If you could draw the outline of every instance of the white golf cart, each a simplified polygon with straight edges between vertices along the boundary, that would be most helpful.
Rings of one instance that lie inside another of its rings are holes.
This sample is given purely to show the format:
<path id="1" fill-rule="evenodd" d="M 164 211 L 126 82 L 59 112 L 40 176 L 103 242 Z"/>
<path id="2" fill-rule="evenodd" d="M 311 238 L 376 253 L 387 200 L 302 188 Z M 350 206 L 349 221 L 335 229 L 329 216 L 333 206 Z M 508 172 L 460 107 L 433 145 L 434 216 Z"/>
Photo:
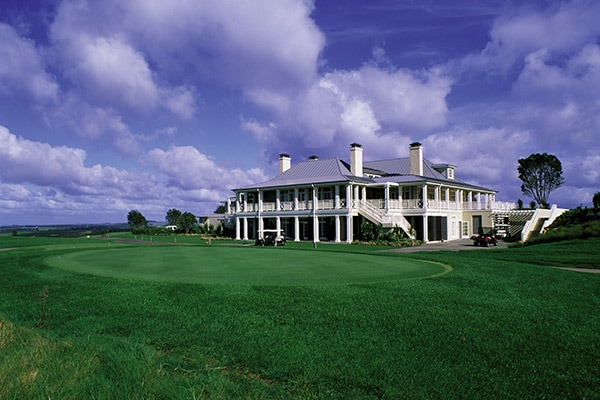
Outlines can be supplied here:
<path id="1" fill-rule="evenodd" d="M 263 229 L 258 232 L 259 236 L 254 245 L 261 246 L 284 246 L 287 242 L 285 238 L 282 234 L 282 229 Z"/>

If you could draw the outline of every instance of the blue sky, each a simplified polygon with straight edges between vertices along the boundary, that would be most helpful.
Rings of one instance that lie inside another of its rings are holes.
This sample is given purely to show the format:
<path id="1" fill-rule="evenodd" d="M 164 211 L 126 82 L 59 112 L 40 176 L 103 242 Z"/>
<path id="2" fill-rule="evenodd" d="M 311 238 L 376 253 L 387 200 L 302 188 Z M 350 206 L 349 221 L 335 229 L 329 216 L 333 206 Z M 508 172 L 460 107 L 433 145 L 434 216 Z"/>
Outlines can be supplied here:
<path id="1" fill-rule="evenodd" d="M 348 159 L 350 142 L 362 143 L 366 160 L 406 157 L 409 143 L 420 141 L 429 160 L 454 164 L 459 179 L 498 190 L 497 200 L 530 202 L 520 191 L 516 160 L 543 151 L 561 159 L 566 184 L 552 193 L 549 201 L 565 208 L 588 204 L 600 185 L 600 3 L 596 1 L 444 1 L 375 1 L 263 0 L 248 2 L 225 0 L 183 0 L 170 2 L 143 0 L 3 0 L 0 11 L 0 225 L 88 222 L 124 222 L 129 209 L 139 209 L 148 219 L 163 220 L 170 207 L 200 215 L 212 212 L 233 188 L 269 179 L 277 173 L 277 154 L 290 153 L 293 165 L 311 155 Z"/>

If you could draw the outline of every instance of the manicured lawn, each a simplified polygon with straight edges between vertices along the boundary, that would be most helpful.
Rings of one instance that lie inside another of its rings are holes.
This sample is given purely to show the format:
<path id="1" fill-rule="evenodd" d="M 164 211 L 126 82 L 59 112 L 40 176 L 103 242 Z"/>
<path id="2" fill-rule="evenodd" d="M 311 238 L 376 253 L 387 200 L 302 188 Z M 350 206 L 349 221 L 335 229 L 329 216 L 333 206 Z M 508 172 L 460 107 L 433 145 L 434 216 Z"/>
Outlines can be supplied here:
<path id="1" fill-rule="evenodd" d="M 451 268 L 440 263 L 407 258 L 391 257 L 387 255 L 340 253 L 334 256 L 324 256 L 322 252 L 264 247 L 241 247 L 235 248 L 215 245 L 202 247 L 146 246 L 115 248 L 75 252 L 52 257 L 47 260 L 49 265 L 75 272 L 112 277 L 151 280 L 163 282 L 208 283 L 247 285 L 300 285 L 370 283 L 437 276 L 449 272 Z"/>
<path id="2" fill-rule="evenodd" d="M 599 399 L 600 391 L 600 276 L 553 269 L 547 265 L 568 265 L 569 256 L 577 255 L 577 265 L 597 266 L 600 247 L 599 239 L 505 250 L 487 249 L 459 252 L 373 255 L 375 248 L 320 244 L 316 250 L 306 243 L 275 249 L 237 247 L 230 244 L 129 247 L 92 238 L 78 241 L 57 239 L 56 246 L 46 242 L 22 249 L 0 252 L 0 398 L 5 398 L 256 399 L 425 399 L 438 398 Z M 223 269 L 239 258 L 248 266 L 254 259 L 316 261 L 324 268 L 306 270 L 316 276 L 296 285 L 265 275 L 261 281 L 218 283 L 161 282 L 124 276 L 108 277 L 71 271 L 64 268 L 81 268 L 92 254 L 126 268 L 124 253 L 156 260 L 167 247 L 169 252 L 183 251 L 179 263 L 210 251 L 230 253 Z M 369 261 L 390 259 L 399 265 L 418 259 L 449 264 L 454 270 L 444 275 L 421 279 L 361 280 L 353 276 L 348 284 L 317 284 L 326 267 L 341 256 Z M 47 266 L 46 259 L 69 259 L 74 265 Z M 12 238 L 0 237 L 0 247 L 16 247 Z"/>

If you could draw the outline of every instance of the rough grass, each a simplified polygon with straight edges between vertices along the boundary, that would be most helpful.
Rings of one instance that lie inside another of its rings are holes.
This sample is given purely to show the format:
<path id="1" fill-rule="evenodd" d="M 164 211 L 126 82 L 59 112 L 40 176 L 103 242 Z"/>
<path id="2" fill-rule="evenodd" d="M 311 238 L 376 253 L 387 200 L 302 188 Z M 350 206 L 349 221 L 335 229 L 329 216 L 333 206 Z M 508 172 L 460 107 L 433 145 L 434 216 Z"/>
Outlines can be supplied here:
<path id="1" fill-rule="evenodd" d="M 409 256 L 450 264 L 455 270 L 441 277 L 362 284 L 306 286 L 185 284 L 130 280 L 79 274 L 44 265 L 45 258 L 78 252 L 83 246 L 108 246 L 107 242 L 62 242 L 56 247 L 46 245 L 0 253 L 0 398 L 148 398 L 285 399 L 508 398 L 531 399 L 600 398 L 600 343 L 597 336 L 600 323 L 600 276 L 553 269 L 546 265 L 567 264 L 570 256 L 578 254 L 580 264 L 591 265 L 598 261 L 599 240 L 588 239 L 585 243 L 563 243 L 557 252 L 552 244 L 505 250 L 487 249 L 459 252 L 421 253 Z M 316 251 L 325 259 L 350 251 L 360 253 L 358 246 L 320 246 Z M 399 253 L 388 257 L 407 258 Z"/>

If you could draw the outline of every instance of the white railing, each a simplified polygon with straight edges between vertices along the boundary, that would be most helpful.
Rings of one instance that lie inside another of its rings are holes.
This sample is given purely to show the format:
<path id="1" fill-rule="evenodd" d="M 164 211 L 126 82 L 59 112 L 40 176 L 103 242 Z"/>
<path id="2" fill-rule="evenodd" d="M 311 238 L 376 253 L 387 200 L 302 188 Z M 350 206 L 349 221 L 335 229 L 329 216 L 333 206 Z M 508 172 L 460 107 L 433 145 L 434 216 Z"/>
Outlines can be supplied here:
<path id="1" fill-rule="evenodd" d="M 509 211 L 517 209 L 517 207 L 516 203 L 512 202 L 503 202 L 493 201 L 492 203 L 491 201 L 491 206 L 492 210 L 497 211 Z"/>
<path id="2" fill-rule="evenodd" d="M 293 211 L 294 209 L 294 202 L 290 201 L 281 201 L 280 204 L 280 210 L 283 211 Z"/>
<path id="3" fill-rule="evenodd" d="M 516 204 L 511 202 L 500 202 L 496 201 L 484 202 L 480 201 L 466 202 L 462 202 L 428 199 L 424 207 L 422 199 L 391 199 L 387 201 L 388 210 L 422 209 L 424 208 L 436 210 L 458 210 L 473 211 L 480 210 L 503 211 L 510 211 L 516 209 Z M 296 209 L 293 201 L 280 201 L 278 210 L 276 202 L 263 202 L 261 210 L 265 212 L 284 211 L 293 211 L 297 210 L 304 211 L 313 209 L 313 201 L 309 200 L 299 201 Z M 352 200 L 352 207 L 362 204 L 375 210 L 380 210 L 384 215 L 387 211 L 385 207 L 386 203 L 384 199 L 368 199 L 366 200 Z M 318 210 L 331 210 L 336 208 L 334 199 L 327 200 L 318 200 Z M 239 205 L 239 212 L 257 212 L 259 208 L 257 203 L 247 203 L 245 210 L 242 204 Z M 345 209 L 347 204 L 345 199 L 340 199 L 339 204 L 339 209 Z M 230 210 L 234 212 L 236 204 L 232 204 Z"/>

